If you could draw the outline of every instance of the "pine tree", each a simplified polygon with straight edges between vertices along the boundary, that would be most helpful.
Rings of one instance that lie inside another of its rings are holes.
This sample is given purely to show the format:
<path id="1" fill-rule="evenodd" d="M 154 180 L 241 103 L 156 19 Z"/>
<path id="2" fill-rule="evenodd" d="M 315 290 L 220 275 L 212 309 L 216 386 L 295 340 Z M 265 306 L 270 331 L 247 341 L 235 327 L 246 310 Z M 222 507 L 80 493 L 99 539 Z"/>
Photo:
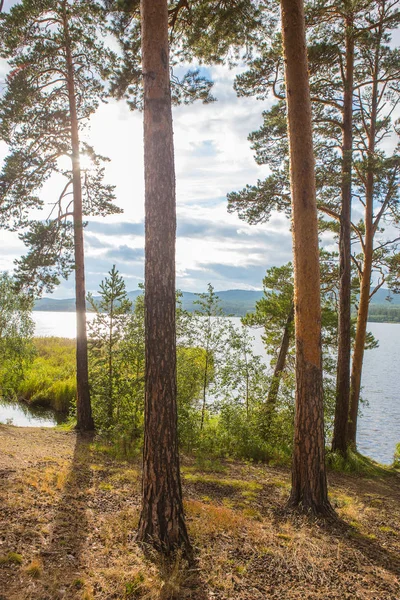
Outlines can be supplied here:
<path id="1" fill-rule="evenodd" d="M 347 444 L 355 447 L 363 360 L 367 331 L 368 310 L 371 297 L 384 283 L 390 273 L 393 262 L 393 250 L 397 249 L 398 235 L 382 240 L 382 224 L 398 226 L 399 222 L 400 144 L 391 156 L 387 154 L 384 141 L 396 131 L 390 118 L 400 100 L 400 58 L 398 50 L 394 50 L 389 47 L 390 31 L 400 23 L 400 14 L 397 8 L 397 3 L 386 0 L 376 0 L 365 17 L 368 25 L 360 41 L 360 59 L 358 68 L 364 75 L 363 81 L 356 88 L 355 115 L 358 137 L 358 149 L 354 166 L 357 175 L 356 190 L 364 209 L 364 217 L 354 229 L 362 250 L 361 256 L 355 256 L 354 260 L 359 274 L 360 286 L 356 333 L 352 363 L 349 423 L 347 430 Z M 373 286 L 372 279 L 374 268 L 381 274 L 377 283 Z"/>
<path id="2" fill-rule="evenodd" d="M 40 291 L 50 290 L 73 270 L 75 275 L 77 329 L 76 344 L 77 374 L 77 428 L 81 430 L 93 430 L 88 379 L 83 227 L 85 217 L 91 215 L 105 215 L 121 211 L 111 202 L 114 198 L 113 187 L 104 183 L 104 157 L 97 155 L 91 146 L 80 141 L 81 132 L 105 95 L 102 79 L 113 59 L 112 55 L 104 46 L 99 34 L 104 28 L 104 14 L 97 1 L 43 0 L 36 2 L 25 0 L 13 7 L 9 13 L 0 15 L 0 44 L 1 56 L 7 58 L 11 70 L 8 75 L 6 90 L 0 102 L 0 136 L 9 146 L 9 154 L 5 160 L 0 179 L 0 220 L 2 225 L 12 228 L 27 227 L 21 237 L 30 250 L 18 263 L 17 273 L 21 284 Z M 53 209 L 41 220 L 30 220 L 29 209 L 47 209 L 40 191 L 49 179 L 60 186 L 60 193 L 52 203 Z M 81 169 L 81 159 L 84 153 L 92 164 L 90 169 Z"/>
<path id="3" fill-rule="evenodd" d="M 325 462 L 321 338 L 320 281 L 317 214 L 312 129 L 312 121 L 305 28 L 304 8 L 302 0 L 281 0 L 283 49 L 284 53 L 288 132 L 289 139 L 293 229 L 296 355 L 296 405 L 292 476 L 292 488 L 289 505 L 315 514 L 330 515 L 334 514 L 328 499 Z"/>
<path id="4" fill-rule="evenodd" d="M 264 333 L 262 337 L 267 353 L 273 357 L 272 362 L 274 366 L 271 382 L 265 403 L 263 431 L 267 439 L 274 411 L 276 407 L 280 384 L 291 355 L 290 351 L 293 345 L 294 331 L 293 275 L 293 268 L 291 263 L 279 267 L 273 267 L 268 270 L 263 282 L 264 296 L 256 302 L 255 311 L 246 315 L 242 320 L 244 324 L 255 327 L 264 327 Z"/>
<path id="5" fill-rule="evenodd" d="M 123 356 L 121 349 L 128 316 L 132 309 L 132 302 L 128 299 L 124 280 L 113 264 L 113 266 L 105 280 L 101 282 L 99 292 L 100 297 L 97 302 L 90 293 L 87 300 L 95 313 L 95 318 L 89 325 L 89 349 L 92 396 L 95 396 L 99 416 L 98 420 L 102 430 L 110 431 L 118 422 L 119 406 L 123 384 L 121 380 L 123 376 L 122 369 Z"/>

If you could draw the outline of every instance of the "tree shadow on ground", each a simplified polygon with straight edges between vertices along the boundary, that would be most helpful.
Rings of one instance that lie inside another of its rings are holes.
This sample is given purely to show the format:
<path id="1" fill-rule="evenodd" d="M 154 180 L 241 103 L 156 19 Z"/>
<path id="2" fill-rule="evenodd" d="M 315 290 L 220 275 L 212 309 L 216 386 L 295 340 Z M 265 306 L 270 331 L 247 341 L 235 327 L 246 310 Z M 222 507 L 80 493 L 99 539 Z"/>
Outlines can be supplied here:
<path id="1" fill-rule="evenodd" d="M 290 510 L 286 507 L 276 507 L 272 514 L 272 520 L 277 525 L 291 520 L 295 526 L 302 527 L 305 523 L 312 524 L 317 524 L 324 531 L 333 538 L 340 542 L 343 546 L 361 553 L 369 562 L 390 572 L 397 576 L 400 576 L 400 556 L 383 547 L 375 540 L 369 536 L 361 533 L 358 529 L 340 518 L 334 519 L 326 519 L 305 515 L 304 513 L 294 510 Z"/>
<path id="2" fill-rule="evenodd" d="M 92 472 L 90 468 L 90 445 L 94 436 L 87 434 L 77 434 L 75 447 L 70 469 L 64 487 L 61 497 L 56 507 L 51 530 L 47 544 L 42 550 L 41 555 L 44 575 L 43 579 L 48 596 L 43 596 L 43 600 L 48 597 L 54 600 L 61 598 L 74 598 L 82 584 L 81 576 L 81 570 L 84 570 L 84 555 L 88 524 L 86 514 L 89 487 L 91 486 Z"/>
<path id="3" fill-rule="evenodd" d="M 398 577 L 400 576 L 400 556 L 381 546 L 378 542 L 367 535 L 363 534 L 356 528 L 342 520 L 338 519 L 337 523 L 331 523 L 327 524 L 327 529 L 331 535 L 341 540 L 343 544 L 361 553 L 373 564 L 391 572 Z"/>

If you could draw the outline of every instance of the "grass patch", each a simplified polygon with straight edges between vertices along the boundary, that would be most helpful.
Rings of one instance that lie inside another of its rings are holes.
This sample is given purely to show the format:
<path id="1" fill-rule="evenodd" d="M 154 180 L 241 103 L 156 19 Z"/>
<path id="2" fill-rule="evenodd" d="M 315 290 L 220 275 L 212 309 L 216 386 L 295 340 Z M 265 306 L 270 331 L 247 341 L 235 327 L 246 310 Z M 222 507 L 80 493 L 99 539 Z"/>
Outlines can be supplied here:
<path id="1" fill-rule="evenodd" d="M 42 567 L 41 563 L 38 559 L 34 559 L 30 564 L 25 570 L 28 575 L 34 579 L 38 579 L 41 577 L 42 573 Z"/>
<path id="2" fill-rule="evenodd" d="M 368 477 L 377 477 L 393 475 L 394 471 L 392 467 L 387 467 L 378 463 L 371 459 L 353 450 L 349 449 L 345 457 L 341 453 L 328 451 L 326 457 L 328 467 L 334 471 L 344 473 L 356 474 Z"/>
<path id="3" fill-rule="evenodd" d="M 111 483 L 103 482 L 99 484 L 99 489 L 103 491 L 110 491 L 114 490 L 114 486 Z"/>
<path id="4" fill-rule="evenodd" d="M 254 492 L 262 489 L 262 485 L 254 481 L 250 481 L 235 479 L 214 477 L 209 475 L 205 475 L 192 473 L 184 473 L 184 479 L 189 482 L 192 483 L 214 484 L 222 486 L 232 487 L 239 490 L 245 490 L 249 492 Z"/>
<path id="5" fill-rule="evenodd" d="M 9 564 L 20 565 L 23 563 L 23 559 L 22 555 L 19 554 L 14 552 L 9 552 L 5 555 L 0 556 L 0 565 L 5 565 Z"/>
<path id="6" fill-rule="evenodd" d="M 194 538 L 206 538 L 210 536 L 214 536 L 219 533 L 228 533 L 231 535 L 236 535 L 240 532 L 245 531 L 252 522 L 241 512 L 224 506 L 213 505 L 194 500 L 187 500 L 185 503 L 185 510 L 189 518 L 188 526 L 191 534 Z"/>
<path id="7" fill-rule="evenodd" d="M 91 444 L 90 447 L 93 452 L 106 455 L 113 459 L 120 461 L 128 461 L 132 462 L 137 460 L 141 455 L 142 451 L 140 445 L 137 441 L 130 442 L 125 439 L 112 439 L 114 440 L 99 439 Z"/>
<path id="8" fill-rule="evenodd" d="M 214 458 L 206 457 L 200 455 L 196 457 L 195 461 L 195 465 L 194 469 L 199 471 L 221 473 L 227 473 L 228 469 L 218 458 Z"/>
<path id="9" fill-rule="evenodd" d="M 380 526 L 378 530 L 384 533 L 388 533 L 392 535 L 397 536 L 398 535 L 396 531 L 392 528 L 388 526 Z"/>

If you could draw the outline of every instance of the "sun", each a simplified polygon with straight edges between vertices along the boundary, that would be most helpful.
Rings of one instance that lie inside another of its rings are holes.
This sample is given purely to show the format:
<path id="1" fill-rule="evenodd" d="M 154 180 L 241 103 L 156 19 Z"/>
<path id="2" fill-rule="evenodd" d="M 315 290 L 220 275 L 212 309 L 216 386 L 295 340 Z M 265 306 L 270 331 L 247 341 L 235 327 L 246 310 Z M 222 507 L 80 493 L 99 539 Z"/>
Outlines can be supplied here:
<path id="1" fill-rule="evenodd" d="M 60 170 L 65 171 L 71 171 L 72 167 L 72 163 L 71 156 L 66 154 L 61 156 L 57 160 L 57 165 Z M 93 169 L 93 162 L 88 154 L 81 153 L 80 158 L 80 166 L 82 171 L 87 171 Z"/>

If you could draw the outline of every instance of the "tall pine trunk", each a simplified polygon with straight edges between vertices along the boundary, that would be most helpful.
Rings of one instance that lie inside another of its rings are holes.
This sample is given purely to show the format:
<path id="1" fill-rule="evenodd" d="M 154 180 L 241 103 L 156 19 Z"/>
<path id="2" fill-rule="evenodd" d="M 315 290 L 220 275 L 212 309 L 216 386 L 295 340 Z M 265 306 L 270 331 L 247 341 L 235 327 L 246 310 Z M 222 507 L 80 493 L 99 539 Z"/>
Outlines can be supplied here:
<path id="1" fill-rule="evenodd" d="M 367 170 L 365 184 L 365 230 L 363 254 L 363 266 L 360 281 L 360 291 L 355 343 L 352 362 L 350 404 L 349 419 L 347 435 L 347 444 L 355 448 L 356 444 L 357 424 L 362 372 L 371 288 L 371 280 L 375 229 L 373 219 L 374 181 L 376 134 L 376 123 L 378 116 L 378 100 L 379 90 L 378 79 L 380 55 L 380 44 L 378 44 L 374 59 L 373 79 L 371 95 L 370 124 L 368 135 Z"/>
<path id="2" fill-rule="evenodd" d="M 94 424 L 91 407 L 88 372 L 88 352 L 86 318 L 86 298 L 84 258 L 83 219 L 79 135 L 75 88 L 73 59 L 71 49 L 71 43 L 66 5 L 64 1 L 63 19 L 67 68 L 67 82 L 71 123 L 72 165 L 73 200 L 74 253 L 75 269 L 76 326 L 76 367 L 77 389 L 77 429 L 83 431 L 94 431 Z"/>
<path id="3" fill-rule="evenodd" d="M 309 88 L 303 0 L 281 0 L 283 45 L 284 49 L 286 94 L 290 155 L 294 262 L 294 291 L 296 350 L 296 407 L 292 475 L 292 489 L 288 505 L 315 514 L 329 515 L 334 513 L 328 500 L 325 464 L 323 398 L 322 375 L 320 283 L 318 233 L 310 92 Z"/>
<path id="4" fill-rule="evenodd" d="M 144 438 L 142 508 L 139 525 L 138 540 L 152 544 L 158 550 L 167 554 L 181 547 L 185 553 L 190 554 L 190 545 L 184 519 L 178 452 L 176 384 L 175 267 L 176 214 L 174 158 L 170 82 L 168 35 L 168 13 L 167 0 L 141 0 L 142 38 L 142 64 L 144 83 L 144 147 L 145 169 L 145 331 L 146 353 L 145 384 L 145 434 Z"/>
<path id="5" fill-rule="evenodd" d="M 342 179 L 339 253 L 340 279 L 339 302 L 338 343 L 337 376 L 335 414 L 332 450 L 337 451 L 344 455 L 347 450 L 347 430 L 349 414 L 350 392 L 351 325 L 351 224 L 352 176 L 353 124 L 353 91 L 354 69 L 354 49 L 353 14 L 349 13 L 345 19 L 346 35 L 345 88 L 344 92 L 343 113 Z"/>

